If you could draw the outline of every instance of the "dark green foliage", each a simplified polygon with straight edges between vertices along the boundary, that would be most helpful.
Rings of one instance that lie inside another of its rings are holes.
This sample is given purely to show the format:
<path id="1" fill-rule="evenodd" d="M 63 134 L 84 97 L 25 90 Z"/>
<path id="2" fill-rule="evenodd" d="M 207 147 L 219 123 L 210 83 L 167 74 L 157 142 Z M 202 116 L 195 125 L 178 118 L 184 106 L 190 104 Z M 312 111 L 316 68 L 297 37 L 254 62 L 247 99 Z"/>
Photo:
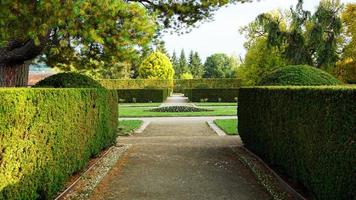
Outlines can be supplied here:
<path id="1" fill-rule="evenodd" d="M 116 92 L 102 89 L 0 89 L 0 199 L 52 199 L 72 174 L 83 168 L 89 159 L 100 152 L 104 148 L 114 143 L 116 138 L 118 110 Z"/>
<path id="2" fill-rule="evenodd" d="M 40 81 L 34 86 L 32 87 L 51 88 L 103 88 L 101 84 L 93 79 L 87 76 L 77 73 L 67 72 L 69 73 L 59 73 L 46 78 Z"/>
<path id="3" fill-rule="evenodd" d="M 119 98 L 119 101 L 127 103 L 129 102 L 132 103 L 137 103 L 158 102 L 162 102 L 168 98 L 166 97 L 170 96 L 170 94 L 172 90 L 170 89 L 119 89 L 117 90 Z"/>
<path id="4" fill-rule="evenodd" d="M 207 58 L 204 64 L 204 71 L 203 78 L 230 78 L 234 77 L 234 74 L 232 73 L 234 66 L 232 62 L 231 61 L 230 57 L 225 54 L 221 53 L 217 53 L 207 57 Z"/>
<path id="5" fill-rule="evenodd" d="M 239 94 L 239 110 L 238 114 L 239 122 L 239 133 L 245 145 L 281 173 L 302 184 L 309 190 L 313 199 L 333 200 L 340 199 L 344 200 L 355 199 L 356 173 L 356 125 L 356 87 L 332 87 L 269 87 L 241 88 Z"/>
<path id="6" fill-rule="evenodd" d="M 168 106 L 164 107 L 160 107 L 148 110 L 150 112 L 202 112 L 213 111 L 211 110 L 200 108 L 189 106 Z"/>
<path id="7" fill-rule="evenodd" d="M 259 85 L 298 85 L 302 86 L 317 85 L 340 85 L 341 83 L 340 81 L 331 75 L 326 72 L 321 70 L 314 67 L 303 65 L 297 66 L 290 66 L 284 67 L 273 72 L 262 78 Z"/>
<path id="8" fill-rule="evenodd" d="M 218 89 L 185 89 L 184 91 L 184 95 L 188 97 L 190 101 L 195 102 L 235 102 L 237 101 L 238 93 L 239 89 L 235 88 L 225 89 L 227 88 L 222 88 Z"/>

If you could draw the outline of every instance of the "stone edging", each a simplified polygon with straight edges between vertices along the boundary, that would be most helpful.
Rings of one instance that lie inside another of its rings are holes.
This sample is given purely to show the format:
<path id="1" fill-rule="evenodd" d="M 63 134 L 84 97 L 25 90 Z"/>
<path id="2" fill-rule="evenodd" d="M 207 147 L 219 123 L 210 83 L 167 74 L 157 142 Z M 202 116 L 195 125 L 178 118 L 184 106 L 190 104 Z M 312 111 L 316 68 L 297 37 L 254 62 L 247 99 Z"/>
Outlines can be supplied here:
<path id="1" fill-rule="evenodd" d="M 221 136 L 226 136 L 226 133 L 222 130 L 215 124 L 213 120 L 210 120 L 206 122 L 211 129 L 218 135 Z"/>
<path id="2" fill-rule="evenodd" d="M 147 127 L 150 123 L 151 122 L 147 121 L 143 120 L 143 123 L 140 128 L 137 129 L 133 132 L 136 134 L 138 134 L 143 133 L 143 132 Z"/>

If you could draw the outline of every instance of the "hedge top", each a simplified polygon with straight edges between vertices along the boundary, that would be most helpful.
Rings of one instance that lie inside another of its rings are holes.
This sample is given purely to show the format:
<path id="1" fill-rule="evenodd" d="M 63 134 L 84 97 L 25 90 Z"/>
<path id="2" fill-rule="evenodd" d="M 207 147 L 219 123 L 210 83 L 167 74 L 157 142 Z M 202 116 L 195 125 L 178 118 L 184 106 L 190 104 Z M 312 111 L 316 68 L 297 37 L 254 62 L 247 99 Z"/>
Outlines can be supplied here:
<path id="1" fill-rule="evenodd" d="M 309 66 L 305 65 L 297 65 L 295 66 L 287 66 L 277 70 L 273 72 L 262 78 L 258 85 L 298 85 L 302 86 L 315 85 L 339 85 L 343 83 L 328 73 L 314 67 Z"/>
<path id="2" fill-rule="evenodd" d="M 40 81 L 33 86 L 34 87 L 55 88 L 103 88 L 103 87 L 100 83 L 89 77 L 78 73 L 69 72 L 67 73 L 59 73 L 46 78 Z"/>

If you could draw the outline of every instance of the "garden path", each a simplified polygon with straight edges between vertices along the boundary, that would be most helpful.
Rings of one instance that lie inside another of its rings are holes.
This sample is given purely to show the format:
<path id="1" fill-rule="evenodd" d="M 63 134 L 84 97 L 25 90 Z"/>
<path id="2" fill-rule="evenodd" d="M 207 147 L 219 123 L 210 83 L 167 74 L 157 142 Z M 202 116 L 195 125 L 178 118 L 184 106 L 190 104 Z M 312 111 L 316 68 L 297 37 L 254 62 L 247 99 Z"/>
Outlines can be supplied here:
<path id="1" fill-rule="evenodd" d="M 148 127 L 140 134 L 129 137 L 118 137 L 118 143 L 125 144 L 131 144 L 132 146 L 115 165 L 101 182 L 92 194 L 91 199 L 140 200 L 168 200 L 172 199 L 185 200 L 225 200 L 271 199 L 265 190 L 256 180 L 251 172 L 240 162 L 238 157 L 234 152 L 234 148 L 238 148 L 242 145 L 239 136 L 219 137 L 208 127 L 204 118 L 194 120 L 169 118 L 169 120 L 164 120 L 152 121 Z"/>
<path id="2" fill-rule="evenodd" d="M 184 94 L 173 93 L 170 97 L 168 97 L 166 101 L 163 102 L 160 106 L 160 107 L 173 106 L 196 106 L 192 103 L 189 103 L 189 101 L 187 97 L 184 97 Z"/>

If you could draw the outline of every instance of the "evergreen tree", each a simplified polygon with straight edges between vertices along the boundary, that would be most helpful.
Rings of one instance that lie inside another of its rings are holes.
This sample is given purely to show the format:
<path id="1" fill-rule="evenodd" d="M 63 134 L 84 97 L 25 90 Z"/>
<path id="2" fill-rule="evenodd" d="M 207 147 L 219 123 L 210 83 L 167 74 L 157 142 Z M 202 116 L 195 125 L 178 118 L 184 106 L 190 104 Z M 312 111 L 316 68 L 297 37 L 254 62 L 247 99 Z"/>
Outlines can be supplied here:
<path id="1" fill-rule="evenodd" d="M 180 75 L 184 73 L 189 73 L 189 71 L 190 73 L 188 64 L 185 54 L 184 49 L 182 49 L 181 52 L 180 56 L 179 61 L 178 67 L 176 73 L 178 78 L 179 76 L 180 78 Z"/>
<path id="2" fill-rule="evenodd" d="M 178 77 L 177 73 L 179 70 L 179 63 L 175 50 L 174 50 L 172 55 L 170 59 L 174 69 L 175 73 L 175 78 L 178 78 L 179 76 Z"/>
<path id="3" fill-rule="evenodd" d="M 201 78 L 203 75 L 204 71 L 204 67 L 199 56 L 198 52 L 193 53 L 193 51 L 191 51 L 189 57 L 189 67 L 190 71 L 194 78 Z"/>

